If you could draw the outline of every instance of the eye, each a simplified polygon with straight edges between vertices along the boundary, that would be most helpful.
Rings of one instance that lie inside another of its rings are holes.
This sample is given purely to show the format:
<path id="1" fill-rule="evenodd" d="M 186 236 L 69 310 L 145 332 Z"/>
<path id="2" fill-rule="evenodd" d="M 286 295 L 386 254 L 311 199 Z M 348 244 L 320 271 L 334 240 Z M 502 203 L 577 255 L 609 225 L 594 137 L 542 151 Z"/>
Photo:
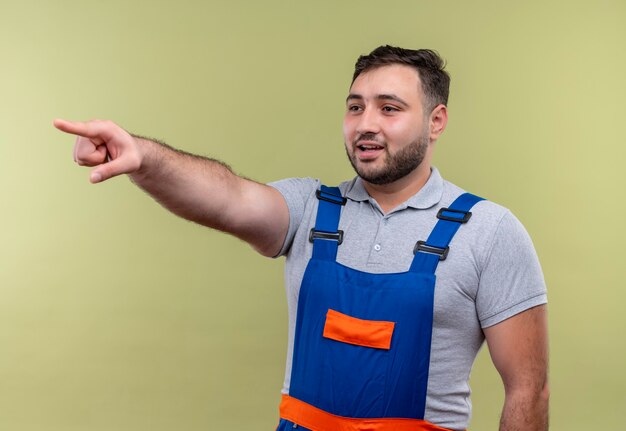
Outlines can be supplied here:
<path id="1" fill-rule="evenodd" d="M 400 111 L 399 109 L 393 106 L 387 105 L 386 105 L 382 107 L 382 111 L 386 113 L 391 113 Z"/>
<path id="2" fill-rule="evenodd" d="M 358 105 L 349 105 L 347 108 L 348 111 L 353 112 L 358 112 L 362 110 L 362 107 Z"/>

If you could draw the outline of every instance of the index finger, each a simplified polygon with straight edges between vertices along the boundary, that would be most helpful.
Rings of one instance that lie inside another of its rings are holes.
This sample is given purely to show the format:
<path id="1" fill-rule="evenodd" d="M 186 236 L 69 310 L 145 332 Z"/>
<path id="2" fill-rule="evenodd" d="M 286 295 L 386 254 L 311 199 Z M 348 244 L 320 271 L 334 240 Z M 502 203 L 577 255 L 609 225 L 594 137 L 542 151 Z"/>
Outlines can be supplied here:
<path id="1" fill-rule="evenodd" d="M 61 119 L 55 119 L 52 124 L 58 129 L 64 132 L 89 138 L 102 137 L 104 131 L 104 127 L 100 123 L 96 121 L 83 122 L 79 122 L 69 121 Z"/>

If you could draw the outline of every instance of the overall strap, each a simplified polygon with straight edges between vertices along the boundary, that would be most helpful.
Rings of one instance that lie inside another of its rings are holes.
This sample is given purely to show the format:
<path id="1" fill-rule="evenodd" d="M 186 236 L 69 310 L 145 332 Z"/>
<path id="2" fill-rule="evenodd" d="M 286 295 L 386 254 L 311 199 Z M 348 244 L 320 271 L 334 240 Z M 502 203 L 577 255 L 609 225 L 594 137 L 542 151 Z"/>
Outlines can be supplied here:
<path id="1" fill-rule="evenodd" d="M 470 210 L 475 204 L 484 199 L 469 193 L 464 193 L 457 198 L 448 208 L 441 208 L 437 215 L 438 221 L 426 241 L 418 241 L 414 249 L 415 255 L 409 272 L 434 273 L 440 260 L 445 260 L 449 251 L 449 244 L 457 231 L 461 225 L 468 222 L 472 214 Z"/>
<path id="2" fill-rule="evenodd" d="M 335 261 L 339 244 L 343 242 L 343 231 L 338 230 L 339 223 L 342 206 L 346 204 L 346 198 L 342 197 L 338 187 L 329 187 L 322 185 L 320 190 L 317 190 L 316 195 L 319 201 L 315 226 L 310 232 L 309 239 L 313 244 L 313 251 L 312 258 L 315 259 Z"/>

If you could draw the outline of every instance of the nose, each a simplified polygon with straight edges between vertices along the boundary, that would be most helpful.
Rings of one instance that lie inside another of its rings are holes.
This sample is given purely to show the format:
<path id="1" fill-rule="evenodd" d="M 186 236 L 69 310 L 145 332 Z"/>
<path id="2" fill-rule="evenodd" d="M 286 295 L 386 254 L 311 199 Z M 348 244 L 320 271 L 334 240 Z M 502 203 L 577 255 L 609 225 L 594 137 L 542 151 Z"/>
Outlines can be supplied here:
<path id="1" fill-rule="evenodd" d="M 365 108 L 359 117 L 359 120 L 357 124 L 356 130 L 359 135 L 367 134 L 369 133 L 376 134 L 380 132 L 380 128 L 379 117 L 374 109 Z"/>

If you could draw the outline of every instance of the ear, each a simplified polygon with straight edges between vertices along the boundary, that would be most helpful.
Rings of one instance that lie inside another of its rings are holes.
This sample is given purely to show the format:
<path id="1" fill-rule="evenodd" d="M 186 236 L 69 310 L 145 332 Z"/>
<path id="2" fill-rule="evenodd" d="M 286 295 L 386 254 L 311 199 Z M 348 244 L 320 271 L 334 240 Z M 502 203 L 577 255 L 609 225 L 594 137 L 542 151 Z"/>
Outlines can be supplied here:
<path id="1" fill-rule="evenodd" d="M 437 140 L 441 134 L 442 134 L 446 127 L 448 119 L 447 107 L 443 104 L 439 104 L 434 108 L 429 117 L 430 137 L 430 141 L 431 143 Z"/>

